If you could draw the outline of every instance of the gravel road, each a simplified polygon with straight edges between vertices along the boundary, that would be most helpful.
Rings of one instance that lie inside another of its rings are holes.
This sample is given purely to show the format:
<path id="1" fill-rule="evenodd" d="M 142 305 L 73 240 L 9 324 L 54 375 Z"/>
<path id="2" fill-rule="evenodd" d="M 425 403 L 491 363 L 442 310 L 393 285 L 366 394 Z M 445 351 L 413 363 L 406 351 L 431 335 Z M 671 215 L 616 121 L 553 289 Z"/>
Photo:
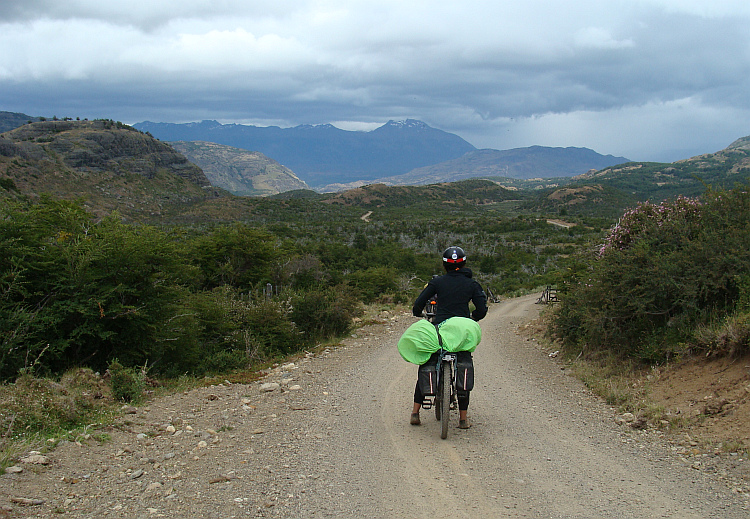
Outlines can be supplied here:
<path id="1" fill-rule="evenodd" d="M 62 443 L 0 478 L 0 516 L 16 517 L 135 518 L 174 517 L 228 518 L 241 517 L 324 518 L 575 518 L 747 518 L 750 514 L 749 500 L 712 476 L 694 468 L 653 431 L 639 431 L 614 423 L 614 411 L 599 401 L 532 340 L 516 332 L 539 313 L 535 295 L 494 304 L 482 323 L 483 339 L 475 354 L 476 382 L 469 411 L 473 427 L 465 431 L 451 426 L 447 440 L 439 439 L 439 425 L 431 411 L 422 411 L 422 426 L 408 425 L 416 368 L 400 359 L 394 344 L 415 318 L 407 315 L 383 316 L 384 323 L 362 328 L 336 348 L 302 358 L 272 370 L 261 382 L 272 385 L 228 383 L 160 398 L 123 416 L 116 426 L 105 430 L 91 428 L 91 438 Z M 108 441 L 100 442 L 102 431 L 109 435 Z"/>

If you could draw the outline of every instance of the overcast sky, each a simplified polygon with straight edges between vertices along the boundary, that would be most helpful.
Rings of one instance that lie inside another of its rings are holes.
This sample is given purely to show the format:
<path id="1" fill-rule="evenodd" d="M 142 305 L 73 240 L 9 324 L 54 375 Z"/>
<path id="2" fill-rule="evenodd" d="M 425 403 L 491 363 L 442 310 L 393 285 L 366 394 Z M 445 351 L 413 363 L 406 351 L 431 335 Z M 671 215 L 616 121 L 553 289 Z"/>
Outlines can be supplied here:
<path id="1" fill-rule="evenodd" d="M 672 161 L 722 149 L 736 139 L 750 134 L 750 2 L 746 0 L 449 0 L 0 0 L 0 110 L 39 116 L 108 118 L 132 124 L 143 121 L 184 122 L 214 119 L 224 123 L 288 126 L 329 123 L 344 129 L 371 129 L 392 120 L 419 119 L 434 127 L 458 134 L 478 148 L 505 149 L 535 145 L 588 147 L 600 153 L 640 160 Z"/>

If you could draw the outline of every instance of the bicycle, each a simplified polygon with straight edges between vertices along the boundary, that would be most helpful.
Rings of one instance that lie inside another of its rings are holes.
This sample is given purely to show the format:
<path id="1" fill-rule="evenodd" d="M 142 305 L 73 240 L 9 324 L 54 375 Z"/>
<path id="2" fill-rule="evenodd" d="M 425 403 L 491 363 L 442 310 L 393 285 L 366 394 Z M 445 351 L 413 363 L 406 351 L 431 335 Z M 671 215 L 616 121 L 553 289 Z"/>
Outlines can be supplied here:
<path id="1" fill-rule="evenodd" d="M 427 366 L 425 372 L 430 374 L 435 373 L 434 383 L 429 384 L 434 391 L 426 392 L 422 404 L 422 409 L 431 409 L 434 405 L 436 419 L 441 422 L 441 439 L 447 439 L 450 417 L 450 409 L 457 409 L 456 367 L 457 357 L 456 353 L 449 352 L 441 348 L 437 353 L 437 361 L 429 361 L 423 366 Z M 435 365 L 434 371 L 430 368 Z"/>
<path id="2" fill-rule="evenodd" d="M 429 299 L 426 305 L 423 313 L 425 317 L 428 321 L 433 322 L 435 315 L 437 311 L 437 294 Z"/>

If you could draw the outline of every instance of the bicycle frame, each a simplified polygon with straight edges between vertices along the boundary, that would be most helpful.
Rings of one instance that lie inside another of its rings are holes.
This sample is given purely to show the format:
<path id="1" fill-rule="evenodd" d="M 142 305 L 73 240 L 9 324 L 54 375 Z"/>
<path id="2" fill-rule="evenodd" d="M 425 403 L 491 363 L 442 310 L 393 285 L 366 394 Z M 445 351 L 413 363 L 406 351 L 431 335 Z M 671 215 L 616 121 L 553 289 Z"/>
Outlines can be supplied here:
<path id="1" fill-rule="evenodd" d="M 456 379 L 457 371 L 456 367 L 457 357 L 455 353 L 440 349 L 436 365 L 436 375 L 435 384 L 436 392 L 434 396 L 432 396 L 432 400 L 426 395 L 422 403 L 422 408 L 427 410 L 432 408 L 435 403 L 435 399 L 438 398 L 442 374 L 442 363 L 447 362 L 451 364 L 451 370 L 452 378 L 450 382 L 451 392 L 451 403 L 453 404 L 457 394 L 456 385 Z"/>
<path id="2" fill-rule="evenodd" d="M 441 349 L 439 354 L 437 376 L 437 384 L 440 388 L 442 370 L 440 369 L 443 362 L 447 362 L 451 364 L 451 370 L 452 377 L 450 382 L 451 386 L 451 399 L 454 400 L 456 393 L 456 364 L 457 358 L 456 354 Z"/>
<path id="3" fill-rule="evenodd" d="M 436 398 L 436 417 L 441 421 L 441 439 L 447 439 L 450 418 L 450 410 L 457 408 L 456 401 L 457 396 L 455 383 L 456 381 L 456 365 L 457 355 L 441 350 L 439 355 L 440 363 L 440 367 L 438 381 L 438 395 Z M 450 377 L 449 379 L 444 377 Z"/>
<path id="4" fill-rule="evenodd" d="M 428 321 L 432 322 L 435 316 L 437 309 L 437 297 L 433 297 L 428 300 L 426 306 L 425 304 L 424 314 Z"/>

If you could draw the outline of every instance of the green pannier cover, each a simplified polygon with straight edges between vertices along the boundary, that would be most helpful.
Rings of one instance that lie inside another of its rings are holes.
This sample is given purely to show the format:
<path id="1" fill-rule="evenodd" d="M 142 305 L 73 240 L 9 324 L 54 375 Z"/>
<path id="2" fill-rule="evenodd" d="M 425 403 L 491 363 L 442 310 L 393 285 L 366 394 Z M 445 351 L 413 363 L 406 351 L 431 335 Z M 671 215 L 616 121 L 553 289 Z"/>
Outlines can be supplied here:
<path id="1" fill-rule="evenodd" d="M 398 341 L 398 349 L 403 359 L 411 363 L 421 365 L 428 361 L 431 355 L 440 349 L 437 333 L 434 325 L 427 320 L 421 319 L 409 327 Z M 444 349 L 451 352 L 466 351 L 473 352 L 481 340 L 481 328 L 477 322 L 465 317 L 453 317 L 440 323 L 439 327 Z"/>

